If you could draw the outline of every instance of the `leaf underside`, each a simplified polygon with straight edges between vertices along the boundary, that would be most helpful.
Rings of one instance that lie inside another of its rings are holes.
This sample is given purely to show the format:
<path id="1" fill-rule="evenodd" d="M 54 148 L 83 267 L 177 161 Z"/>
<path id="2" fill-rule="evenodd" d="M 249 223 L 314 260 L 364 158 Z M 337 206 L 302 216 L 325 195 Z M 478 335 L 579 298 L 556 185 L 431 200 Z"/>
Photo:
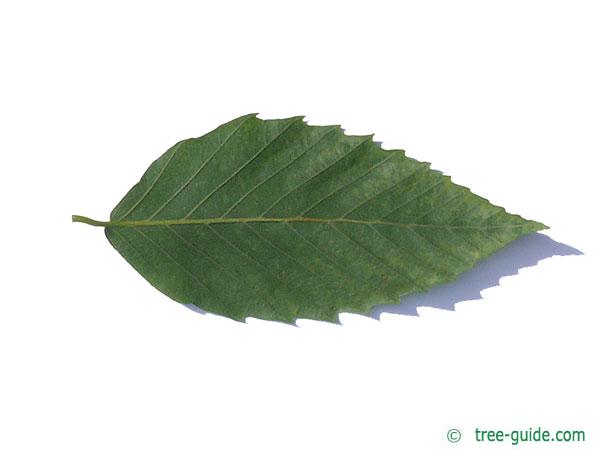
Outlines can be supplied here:
<path id="1" fill-rule="evenodd" d="M 451 182 L 450 178 L 430 169 L 428 164 L 406 157 L 403 150 L 384 150 L 368 136 L 346 136 L 339 126 L 307 126 L 301 116 L 278 120 L 260 120 L 255 114 L 238 117 L 203 136 L 179 142 L 153 163 L 111 213 L 111 221 L 104 223 L 107 239 L 148 282 L 176 301 L 237 320 L 253 317 L 292 323 L 299 317 L 336 322 L 341 311 L 367 313 L 377 304 L 399 303 L 402 296 L 428 290 L 431 286 L 452 280 L 476 263 L 522 235 L 545 228 L 544 224 L 520 218 Z"/>

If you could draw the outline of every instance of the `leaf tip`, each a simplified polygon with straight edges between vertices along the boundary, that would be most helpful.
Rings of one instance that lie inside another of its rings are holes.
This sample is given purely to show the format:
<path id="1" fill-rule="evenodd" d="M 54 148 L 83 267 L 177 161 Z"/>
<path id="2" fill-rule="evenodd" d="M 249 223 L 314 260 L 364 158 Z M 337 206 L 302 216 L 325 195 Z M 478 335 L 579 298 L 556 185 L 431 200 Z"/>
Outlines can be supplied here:
<path id="1" fill-rule="evenodd" d="M 541 231 L 547 229 L 551 228 L 543 223 L 535 221 L 529 221 L 534 231 Z"/>

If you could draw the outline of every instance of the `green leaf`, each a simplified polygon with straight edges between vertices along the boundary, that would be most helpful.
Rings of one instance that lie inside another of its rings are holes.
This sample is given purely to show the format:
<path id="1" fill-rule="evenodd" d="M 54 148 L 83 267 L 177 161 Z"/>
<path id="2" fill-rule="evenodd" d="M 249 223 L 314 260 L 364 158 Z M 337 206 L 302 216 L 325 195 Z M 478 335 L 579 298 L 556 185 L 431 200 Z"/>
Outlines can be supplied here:
<path id="1" fill-rule="evenodd" d="M 337 321 L 339 311 L 366 313 L 377 304 L 399 303 L 402 296 L 427 290 L 433 285 L 449 281 L 521 235 L 545 228 L 543 224 L 509 214 L 419 161 L 407 157 L 402 150 L 384 150 L 368 136 L 346 136 L 339 126 L 307 126 L 299 116 L 280 120 L 261 120 L 254 114 L 238 118 L 201 137 L 180 141 L 152 164 L 140 180 L 112 211 L 110 221 L 102 222 L 75 215 L 72 220 L 105 227 L 106 236 L 115 249 L 152 285 L 179 303 L 198 305 L 201 309 L 238 320 L 250 317 L 288 322 L 303 318 Z"/>

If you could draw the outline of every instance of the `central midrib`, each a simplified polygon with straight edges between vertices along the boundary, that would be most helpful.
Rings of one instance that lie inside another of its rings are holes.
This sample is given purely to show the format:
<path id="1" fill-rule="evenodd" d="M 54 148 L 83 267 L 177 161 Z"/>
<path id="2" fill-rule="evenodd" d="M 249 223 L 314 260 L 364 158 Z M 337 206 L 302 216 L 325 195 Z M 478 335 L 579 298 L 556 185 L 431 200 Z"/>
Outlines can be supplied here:
<path id="1" fill-rule="evenodd" d="M 72 217 L 73 222 L 79 222 L 94 226 L 109 227 L 144 227 L 161 226 L 194 225 L 230 224 L 243 223 L 307 223 L 330 224 L 383 225 L 395 226 L 409 228 L 423 227 L 428 228 L 461 229 L 483 229 L 506 228 L 518 228 L 532 226 L 528 223 L 517 225 L 491 225 L 483 226 L 427 224 L 390 222 L 375 220 L 363 220 L 344 218 L 327 218 L 305 217 L 300 216 L 292 217 L 238 217 L 230 218 L 222 217 L 198 219 L 175 219 L 108 221 L 98 221 L 84 216 L 74 215 Z"/>

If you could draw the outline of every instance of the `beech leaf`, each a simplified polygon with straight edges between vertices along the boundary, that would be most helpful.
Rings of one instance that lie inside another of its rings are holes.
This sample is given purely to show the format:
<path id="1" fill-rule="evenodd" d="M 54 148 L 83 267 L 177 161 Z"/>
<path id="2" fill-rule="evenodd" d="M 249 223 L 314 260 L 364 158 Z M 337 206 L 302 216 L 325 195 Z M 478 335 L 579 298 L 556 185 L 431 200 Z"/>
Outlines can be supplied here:
<path id="1" fill-rule="evenodd" d="M 104 227 L 109 242 L 146 280 L 173 300 L 240 321 L 253 317 L 290 323 L 301 317 L 336 322 L 341 311 L 367 313 L 376 305 L 398 303 L 408 294 L 427 291 L 432 286 L 449 281 L 520 236 L 547 227 L 512 214 L 452 182 L 449 177 L 430 169 L 430 165 L 410 158 L 401 150 L 384 150 L 369 136 L 349 136 L 338 126 L 308 126 L 301 117 L 262 121 L 253 114 L 235 119 L 198 138 L 182 140 L 153 162 L 140 180 L 114 208 L 107 223 L 73 215 L 73 221 Z"/>

